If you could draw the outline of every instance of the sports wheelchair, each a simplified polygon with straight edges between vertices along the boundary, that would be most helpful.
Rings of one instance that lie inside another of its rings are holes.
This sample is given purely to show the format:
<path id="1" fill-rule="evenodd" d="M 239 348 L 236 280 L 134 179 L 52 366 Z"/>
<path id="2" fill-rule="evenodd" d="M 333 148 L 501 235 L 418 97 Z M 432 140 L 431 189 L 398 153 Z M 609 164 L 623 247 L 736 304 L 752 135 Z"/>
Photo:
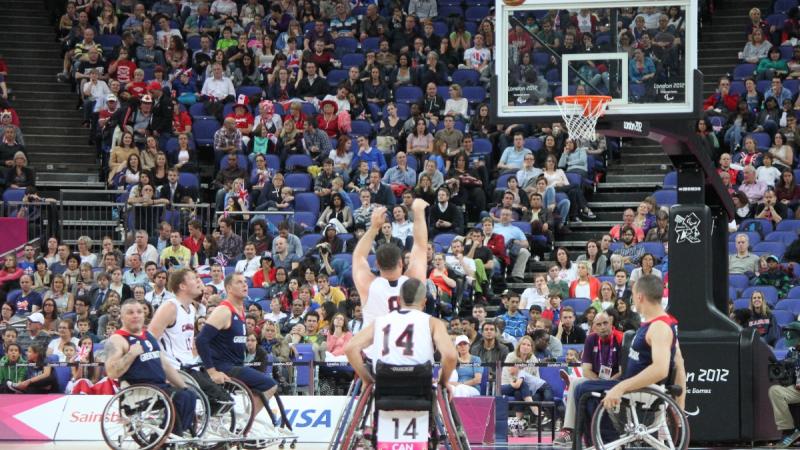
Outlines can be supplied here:
<path id="1" fill-rule="evenodd" d="M 350 398 L 337 425 L 336 430 L 328 450 L 351 450 L 362 447 L 377 448 L 379 442 L 428 442 L 428 449 L 437 449 L 441 445 L 450 450 L 469 450 L 469 443 L 446 389 L 433 385 L 433 366 L 429 363 L 423 365 L 409 366 L 388 365 L 378 361 L 375 372 L 375 383 L 364 386 L 361 380 L 355 379 L 348 394 Z M 416 420 L 428 421 L 420 426 Z"/>
<path id="2" fill-rule="evenodd" d="M 688 417 L 675 401 L 682 393 L 682 387 L 674 384 L 674 370 L 662 384 L 654 385 L 623 395 L 619 407 L 612 411 L 607 410 L 598 402 L 604 397 L 604 393 L 596 392 L 588 393 L 578 400 L 577 409 L 578 413 L 573 441 L 573 449 L 580 450 L 584 442 L 584 437 L 588 437 L 594 449 L 601 450 L 610 450 L 622 448 L 650 448 L 668 450 L 685 450 L 689 447 L 690 433 Z M 621 368 L 623 374 L 627 363 L 627 355 L 635 333 L 630 331 L 624 335 Z M 590 420 L 587 436 L 581 436 L 586 434 L 585 416 L 588 402 L 594 402 L 598 404 Z"/>
<path id="3" fill-rule="evenodd" d="M 239 445 L 245 448 L 278 443 L 280 449 L 289 441 L 291 449 L 296 446 L 296 436 L 293 435 L 280 398 L 276 395 L 275 400 L 281 415 L 279 425 L 280 436 L 261 437 L 252 435 L 251 431 L 256 417 L 253 406 L 253 392 L 240 381 L 232 378 L 220 386 L 229 395 L 229 401 L 221 401 L 212 403 L 193 377 L 184 371 L 180 371 L 186 386 L 196 394 L 195 419 L 189 430 L 189 436 L 177 436 L 172 433 L 175 421 L 176 411 L 169 394 L 159 387 L 147 384 L 123 386 L 121 390 L 113 396 L 104 409 L 101 430 L 104 439 L 108 446 L 115 450 L 141 449 L 146 450 L 172 446 L 181 448 L 210 449 L 221 449 Z M 265 396 L 258 392 L 272 423 L 277 423 Z"/>

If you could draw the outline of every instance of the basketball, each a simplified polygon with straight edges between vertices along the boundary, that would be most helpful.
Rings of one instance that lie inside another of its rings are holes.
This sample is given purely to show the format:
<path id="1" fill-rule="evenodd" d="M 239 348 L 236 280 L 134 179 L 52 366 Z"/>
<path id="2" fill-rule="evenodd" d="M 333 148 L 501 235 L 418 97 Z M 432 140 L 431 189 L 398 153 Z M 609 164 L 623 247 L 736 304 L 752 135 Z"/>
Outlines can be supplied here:
<path id="1" fill-rule="evenodd" d="M 519 6 L 523 4 L 525 0 L 503 0 L 504 3 L 508 6 Z"/>

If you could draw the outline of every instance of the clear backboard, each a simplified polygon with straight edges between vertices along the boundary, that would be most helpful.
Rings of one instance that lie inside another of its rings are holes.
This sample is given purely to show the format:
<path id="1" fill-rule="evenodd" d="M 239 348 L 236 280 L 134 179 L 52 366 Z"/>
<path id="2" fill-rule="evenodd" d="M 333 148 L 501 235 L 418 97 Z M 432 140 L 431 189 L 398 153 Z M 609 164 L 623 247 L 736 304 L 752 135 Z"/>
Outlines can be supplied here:
<path id="1" fill-rule="evenodd" d="M 495 75 L 492 88 L 493 112 L 498 120 L 512 120 L 526 117 L 554 118 L 560 115 L 553 97 L 573 94 L 606 95 L 613 97 L 605 114 L 610 118 L 634 118 L 689 115 L 696 110 L 695 90 L 703 87 L 695 78 L 697 63 L 697 0 L 563 0 L 509 0 L 498 1 L 495 11 L 496 24 Z"/>

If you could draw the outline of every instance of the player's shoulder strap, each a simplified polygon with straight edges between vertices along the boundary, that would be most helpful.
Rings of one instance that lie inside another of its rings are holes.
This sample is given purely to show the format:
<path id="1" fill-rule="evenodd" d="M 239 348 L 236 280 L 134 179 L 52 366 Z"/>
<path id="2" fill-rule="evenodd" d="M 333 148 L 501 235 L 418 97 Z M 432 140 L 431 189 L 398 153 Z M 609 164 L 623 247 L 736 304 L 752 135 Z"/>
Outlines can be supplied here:
<path id="1" fill-rule="evenodd" d="M 245 321 L 245 317 L 242 311 L 235 307 L 232 303 L 227 300 L 223 300 L 220 304 L 220 306 L 225 307 L 230 310 L 232 314 L 234 314 L 239 317 L 241 321 Z"/>

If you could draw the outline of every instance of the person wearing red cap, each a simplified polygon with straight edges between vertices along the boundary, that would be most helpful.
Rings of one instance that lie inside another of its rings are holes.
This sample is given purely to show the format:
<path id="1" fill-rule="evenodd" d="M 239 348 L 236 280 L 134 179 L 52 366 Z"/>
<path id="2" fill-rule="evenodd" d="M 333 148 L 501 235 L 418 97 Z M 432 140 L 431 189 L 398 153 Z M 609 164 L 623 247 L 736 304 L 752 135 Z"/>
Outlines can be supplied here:
<path id="1" fill-rule="evenodd" d="M 329 137 L 334 138 L 338 137 L 339 133 L 338 120 L 337 114 L 338 110 L 338 106 L 335 101 L 325 99 L 320 104 L 320 108 L 322 112 L 317 118 L 317 122 L 320 130 L 324 131 Z"/>
<path id="2" fill-rule="evenodd" d="M 148 91 L 152 99 L 153 105 L 152 110 L 153 116 L 150 128 L 153 135 L 158 139 L 161 148 L 166 147 L 166 142 L 172 134 L 172 104 L 171 99 L 164 95 L 162 84 L 158 81 L 151 81 L 148 85 Z"/>
<path id="3" fill-rule="evenodd" d="M 242 133 L 242 142 L 246 145 L 249 143 L 254 124 L 254 118 L 248 108 L 248 98 L 242 94 L 237 100 L 232 112 L 227 115 L 226 118 L 232 118 L 236 124 L 236 128 Z"/>

